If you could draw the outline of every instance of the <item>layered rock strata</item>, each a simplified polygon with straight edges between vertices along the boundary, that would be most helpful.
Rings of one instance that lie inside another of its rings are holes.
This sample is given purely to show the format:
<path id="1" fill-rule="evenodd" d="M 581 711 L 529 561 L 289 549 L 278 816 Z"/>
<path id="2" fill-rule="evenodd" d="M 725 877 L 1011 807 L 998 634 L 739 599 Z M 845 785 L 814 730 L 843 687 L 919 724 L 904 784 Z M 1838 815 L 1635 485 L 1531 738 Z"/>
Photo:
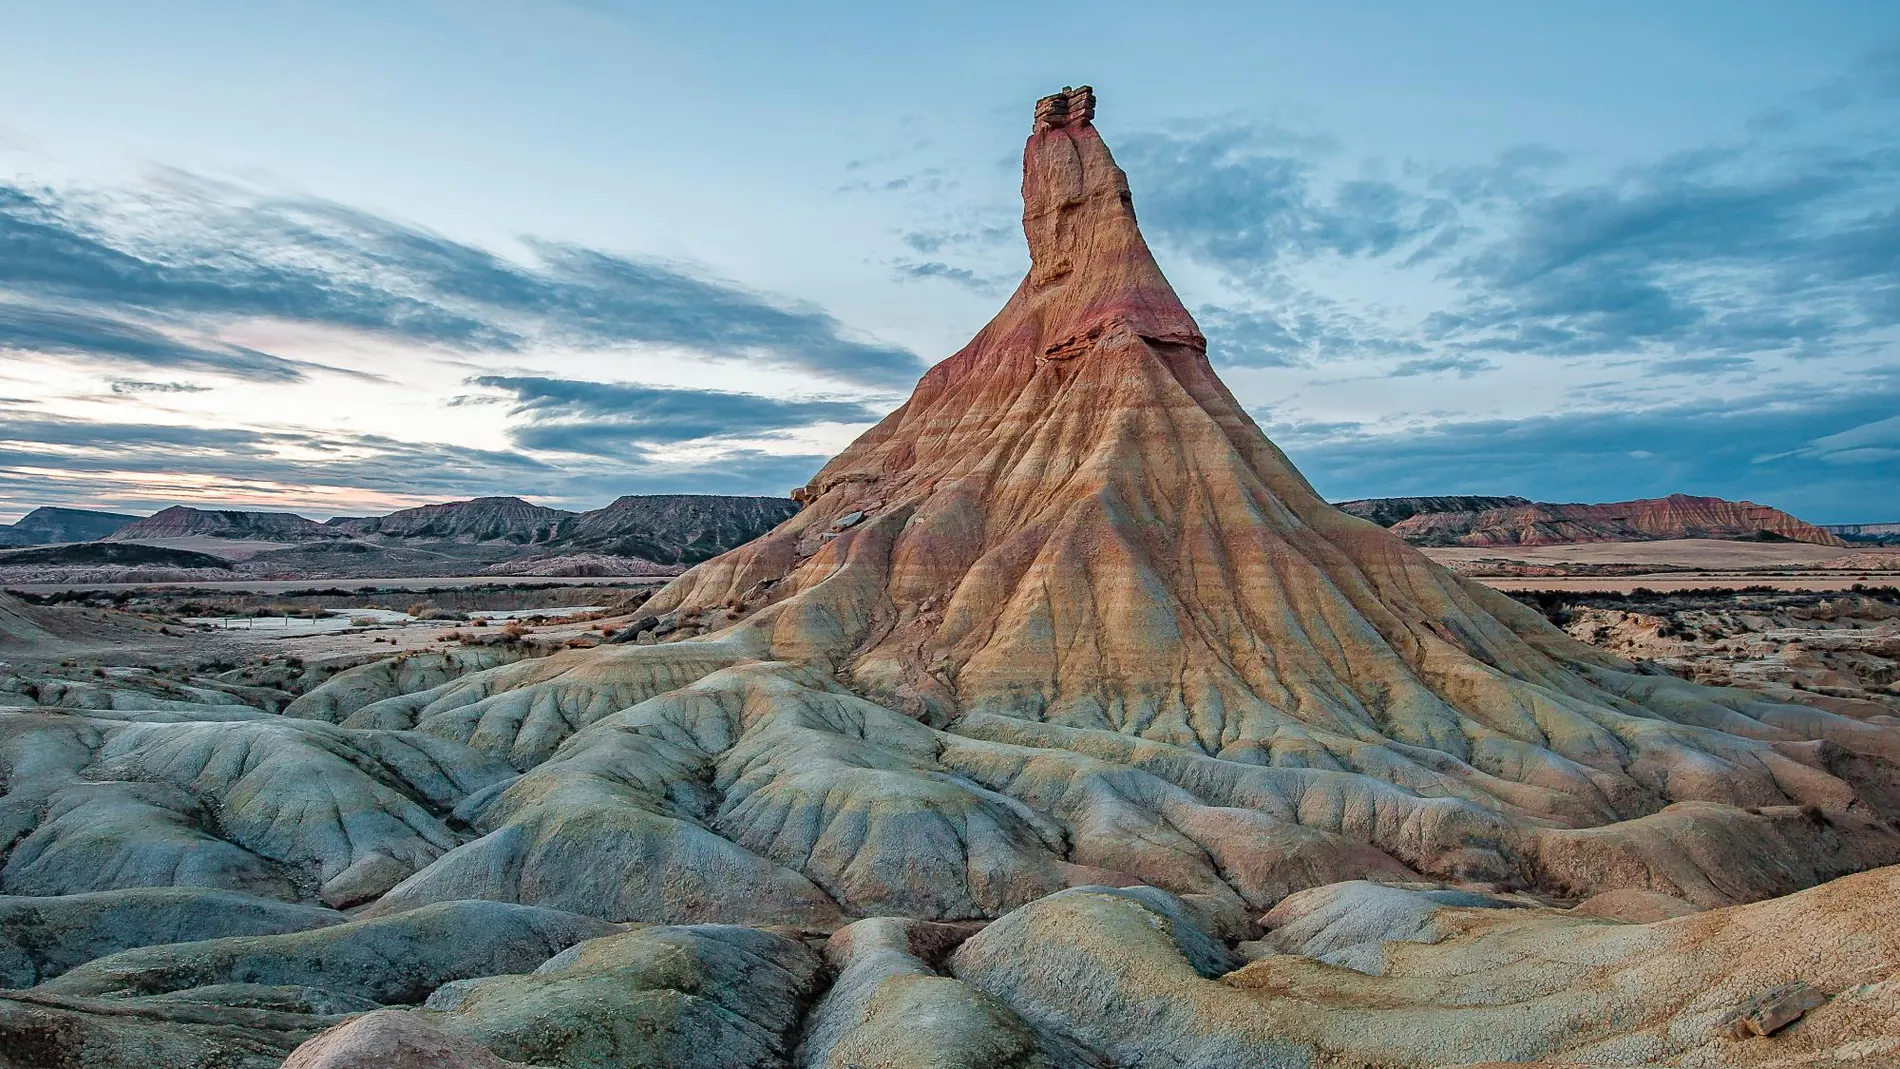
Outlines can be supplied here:
<path id="1" fill-rule="evenodd" d="M 681 576 L 641 609 L 624 642 L 499 663 L 471 659 L 346 672 L 273 714 L 238 695 L 132 677 L 0 677 L 2 891 L 45 901 L 169 886 L 352 911 L 349 920 L 254 911 L 275 932 L 175 942 L 112 934 L 32 968 L 38 986 L 0 998 L 0 1037 L 25 1037 L 30 1064 L 272 1066 L 321 1028 L 342 1024 L 291 1062 L 336 1068 L 390 1049 L 468 1065 L 536 1065 L 801 1066 L 1442 1065 L 1558 1057 L 1592 1064 L 1769 1065 L 1782 1052 L 1875 1065 L 1896 1032 L 1894 885 L 1900 859 L 1900 738 L 1888 720 L 1692 684 L 1581 644 L 1526 608 L 1439 568 L 1386 530 L 1328 507 L 1235 402 L 1208 365 L 1203 337 L 1142 242 L 1125 179 L 1092 124 L 1092 93 L 1071 89 L 1038 109 L 1022 183 L 1032 269 L 997 318 L 801 490 L 803 509 L 772 531 Z M 1799 979 L 1829 1000 L 1768 1037 L 1736 1038 L 1761 994 Z M 415 1020 L 349 1016 L 398 1006 Z"/>

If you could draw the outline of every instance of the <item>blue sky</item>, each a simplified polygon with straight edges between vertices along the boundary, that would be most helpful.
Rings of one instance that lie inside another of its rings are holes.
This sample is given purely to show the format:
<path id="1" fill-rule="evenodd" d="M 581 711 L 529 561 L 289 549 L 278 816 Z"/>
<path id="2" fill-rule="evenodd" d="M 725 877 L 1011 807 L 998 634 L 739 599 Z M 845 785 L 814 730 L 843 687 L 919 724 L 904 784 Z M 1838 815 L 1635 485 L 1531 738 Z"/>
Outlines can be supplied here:
<path id="1" fill-rule="evenodd" d="M 1027 263 L 1015 217 L 1020 147 L 1034 98 L 1067 83 L 1097 86 L 1100 127 L 1129 173 L 1145 233 L 1206 332 L 1223 378 L 1324 494 L 1513 493 L 1548 500 L 1608 500 L 1681 491 L 1768 501 L 1820 522 L 1900 519 L 1900 6 L 1874 3 L 1333 4 L 1033 5 L 482 3 L 0 3 L 0 470 L 0 518 L 46 502 L 144 510 L 178 502 L 256 505 L 327 516 L 496 492 L 581 508 L 630 492 L 784 492 L 906 394 L 922 368 L 953 351 L 992 314 Z"/>

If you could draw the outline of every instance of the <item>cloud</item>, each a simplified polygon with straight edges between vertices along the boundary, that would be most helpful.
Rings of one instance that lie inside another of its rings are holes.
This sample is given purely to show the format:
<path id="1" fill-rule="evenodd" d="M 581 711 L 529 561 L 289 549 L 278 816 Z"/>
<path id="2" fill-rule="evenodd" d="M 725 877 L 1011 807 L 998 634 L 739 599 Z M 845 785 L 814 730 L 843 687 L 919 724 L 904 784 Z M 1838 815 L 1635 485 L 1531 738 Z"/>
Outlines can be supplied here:
<path id="1" fill-rule="evenodd" d="M 147 393 L 191 393 L 208 392 L 213 388 L 189 382 L 154 382 L 134 380 L 115 380 L 109 385 L 113 394 L 128 395 Z"/>
<path id="2" fill-rule="evenodd" d="M 0 349 L 84 357 L 106 362 L 169 369 L 213 372 L 255 381 L 286 382 L 301 380 L 311 366 L 247 348 L 213 343 L 195 344 L 174 338 L 149 327 L 101 315 L 22 305 L 0 299 Z"/>
<path id="3" fill-rule="evenodd" d="M 1380 256 L 1433 237 L 1457 220 L 1450 202 L 1418 194 L 1387 181 L 1365 177 L 1327 183 L 1318 176 L 1318 161 L 1326 146 L 1262 124 L 1239 123 L 1182 134 L 1147 133 L 1130 138 L 1116 152 L 1138 190 L 1144 230 L 1171 248 L 1239 276 L 1269 276 L 1284 262 L 1331 254 L 1348 257 Z"/>
<path id="4" fill-rule="evenodd" d="M 827 459 L 821 456 L 770 454 L 744 447 L 686 463 L 653 464 L 640 455 L 565 458 L 558 465 L 520 451 L 479 449 L 443 443 L 412 443 L 377 435 L 187 427 L 40 417 L 0 410 L 0 512 L 20 512 L 45 504 L 150 510 L 178 503 L 243 503 L 312 515 L 386 510 L 408 504 L 480 496 L 521 496 L 575 508 L 594 508 L 624 493 L 721 493 L 781 495 L 808 479 Z"/>
<path id="5" fill-rule="evenodd" d="M 1715 377 L 1744 373 L 1753 370 L 1757 363 L 1750 357 L 1727 355 L 1711 355 L 1707 356 L 1687 357 L 1658 361 L 1649 366 L 1652 374 Z"/>
<path id="6" fill-rule="evenodd" d="M 1689 356 L 1775 352 L 1808 357 L 1882 327 L 1900 325 L 1900 213 L 1889 207 L 1900 190 L 1900 155 L 1880 146 L 1764 158 L 1721 149 L 1658 162 L 1608 183 L 1538 194 L 1514 206 L 1498 234 L 1448 270 L 1469 296 L 1461 305 L 1432 318 L 1427 332 L 1435 339 L 1462 348 L 1568 356 L 1658 350 Z"/>
<path id="7" fill-rule="evenodd" d="M 536 377 L 482 376 L 469 380 L 472 384 L 513 394 L 513 414 L 526 420 L 510 430 L 511 440 L 522 449 L 622 457 L 642 447 L 719 438 L 749 438 L 826 423 L 872 423 L 883 416 L 881 409 L 853 401 L 789 400 L 744 393 L 691 389 L 678 389 Z"/>
<path id="8" fill-rule="evenodd" d="M 1212 305 L 1253 310 L 1230 323 L 1249 337 L 1229 347 L 1226 361 L 1243 366 L 1323 361 L 1329 354 L 1386 351 L 1565 358 L 1648 354 L 1684 360 L 1776 354 L 1802 359 L 1843 355 L 1900 322 L 1900 154 L 1889 136 L 1843 135 L 1837 143 L 1793 140 L 1784 130 L 1701 147 L 1642 163 L 1595 182 L 1563 182 L 1565 155 L 1542 145 L 1517 145 L 1484 164 L 1448 166 L 1409 162 L 1392 177 L 1344 177 L 1333 145 L 1290 138 L 1271 126 L 1242 122 L 1130 137 L 1118 152 L 1138 193 L 1144 231 L 1168 255 L 1212 267 L 1231 296 Z M 1339 304 L 1336 287 L 1316 270 L 1345 261 L 1367 264 L 1356 275 L 1387 291 L 1431 294 L 1414 317 L 1384 306 Z M 1868 97 L 1900 68 L 1892 48 L 1867 61 L 1849 82 Z M 1690 373 L 1696 366 L 1675 363 L 1663 373 Z"/>
<path id="9" fill-rule="evenodd" d="M 970 269 L 951 266 L 940 261 L 917 262 L 904 260 L 894 261 L 894 274 L 901 281 L 940 279 L 981 294 L 992 294 L 998 292 L 1000 284 L 1007 280 L 979 275 Z"/>
<path id="10" fill-rule="evenodd" d="M 845 383 L 884 388 L 908 387 L 922 371 L 922 360 L 905 350 L 860 339 L 824 311 L 763 295 L 674 264 L 625 256 L 573 244 L 523 239 L 534 259 L 523 263 L 399 222 L 315 198 L 273 197 L 175 174 L 164 184 L 107 194 L 76 195 L 0 183 L 0 285 L 14 301 L 11 332 L 20 348 L 40 340 L 62 353 L 92 353 L 167 367 L 190 367 L 255 378 L 301 374 L 297 364 L 251 350 L 177 342 L 158 326 L 186 326 L 208 336 L 230 321 L 261 317 L 339 327 L 472 351 L 512 351 L 543 342 L 602 347 L 677 346 L 719 359 L 758 361 L 805 370 Z"/>
<path id="11" fill-rule="evenodd" d="M 1000 247 L 1021 245 L 1023 238 L 1019 223 L 980 222 L 932 229 L 916 229 L 903 232 L 899 238 L 906 246 L 923 255 L 934 256 L 948 249 L 993 250 Z M 993 213 L 985 211 L 986 216 Z"/>
<path id="12" fill-rule="evenodd" d="M 1418 358 L 1401 362 L 1387 373 L 1390 377 L 1399 377 L 1451 373 L 1460 378 L 1471 378 L 1481 373 L 1497 369 L 1497 365 L 1492 360 L 1466 355 L 1449 354 L 1439 356 Z"/>
<path id="13" fill-rule="evenodd" d="M 1269 412 L 1262 423 L 1319 490 L 1333 500 L 1370 496 L 1479 492 L 1557 501 L 1607 501 L 1684 492 L 1749 499 L 1782 507 L 1816 523 L 1895 519 L 1893 464 L 1900 453 L 1900 384 L 1875 381 L 1843 389 L 1763 392 L 1734 399 L 1697 399 L 1643 409 L 1591 408 L 1525 418 L 1316 426 L 1277 422 Z"/>
<path id="14" fill-rule="evenodd" d="M 310 496 L 310 488 L 344 488 L 361 495 L 452 496 L 473 487 L 522 489 L 554 481 L 561 472 L 538 459 L 515 452 L 474 449 L 450 444 L 403 442 L 383 436 L 106 422 L 0 412 L 0 497 L 18 504 L 76 503 L 102 499 L 176 503 L 173 496 L 210 493 L 280 494 L 288 504 Z"/>
<path id="15" fill-rule="evenodd" d="M 1312 366 L 1340 358 L 1424 354 L 1425 346 L 1387 330 L 1379 324 L 1349 311 L 1340 303 L 1298 286 L 1284 283 L 1263 288 L 1265 308 L 1207 304 L 1194 309 L 1194 316 L 1208 338 L 1210 359 L 1219 366 L 1256 368 Z"/>

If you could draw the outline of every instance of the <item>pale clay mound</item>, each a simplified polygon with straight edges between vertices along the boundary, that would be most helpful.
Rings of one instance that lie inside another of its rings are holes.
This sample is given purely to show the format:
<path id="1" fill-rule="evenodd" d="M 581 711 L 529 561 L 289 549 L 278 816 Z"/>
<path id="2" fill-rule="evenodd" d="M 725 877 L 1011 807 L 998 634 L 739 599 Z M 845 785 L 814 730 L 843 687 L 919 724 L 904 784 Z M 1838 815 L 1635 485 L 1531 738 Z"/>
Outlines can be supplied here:
<path id="1" fill-rule="evenodd" d="M 805 508 L 767 536 L 697 567 L 656 595 L 621 643 L 519 660 L 458 648 L 349 671 L 303 695 L 134 675 L 0 674 L 0 929 L 33 987 L 0 998 L 0 1059 L 22 1066 L 563 1066 L 1433 1066 L 1492 1061 L 1685 1066 L 1891 1065 L 1900 1028 L 1900 866 L 1900 735 L 1889 721 L 1680 681 L 1580 643 L 1529 610 L 1443 569 L 1380 528 L 1325 506 L 1212 375 L 1202 338 L 1140 240 L 1125 180 L 1091 125 L 1092 94 L 1045 99 L 1025 153 L 1024 219 L 1034 267 L 997 319 L 798 494 Z M 1774 1037 L 1737 1038 L 1736 1015 L 1766 991 L 1799 980 L 1754 1011 Z"/>

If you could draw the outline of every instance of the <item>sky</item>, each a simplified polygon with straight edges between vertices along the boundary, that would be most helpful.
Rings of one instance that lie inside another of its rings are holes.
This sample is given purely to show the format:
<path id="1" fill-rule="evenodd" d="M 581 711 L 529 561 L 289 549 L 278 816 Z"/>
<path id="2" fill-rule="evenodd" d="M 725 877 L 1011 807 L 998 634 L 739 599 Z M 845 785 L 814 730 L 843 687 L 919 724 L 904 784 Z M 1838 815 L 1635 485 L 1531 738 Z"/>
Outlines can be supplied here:
<path id="1" fill-rule="evenodd" d="M 1035 98 L 1069 84 L 1096 87 L 1099 128 L 1129 176 L 1145 236 L 1209 339 L 1215 367 L 1256 420 L 1328 498 L 1468 492 L 1598 502 L 1682 492 L 1769 502 L 1817 523 L 1900 520 L 1900 5 L 1887 2 L 1033 4 L 650 4 L 595 0 L 43 4 L 0 2 L 0 520 L 49 503 L 146 513 L 171 504 L 279 509 L 324 518 L 497 493 L 582 509 L 630 492 L 785 493 L 906 396 L 923 369 L 955 350 L 997 310 L 1028 264 L 1019 223 L 1020 154 Z"/>

